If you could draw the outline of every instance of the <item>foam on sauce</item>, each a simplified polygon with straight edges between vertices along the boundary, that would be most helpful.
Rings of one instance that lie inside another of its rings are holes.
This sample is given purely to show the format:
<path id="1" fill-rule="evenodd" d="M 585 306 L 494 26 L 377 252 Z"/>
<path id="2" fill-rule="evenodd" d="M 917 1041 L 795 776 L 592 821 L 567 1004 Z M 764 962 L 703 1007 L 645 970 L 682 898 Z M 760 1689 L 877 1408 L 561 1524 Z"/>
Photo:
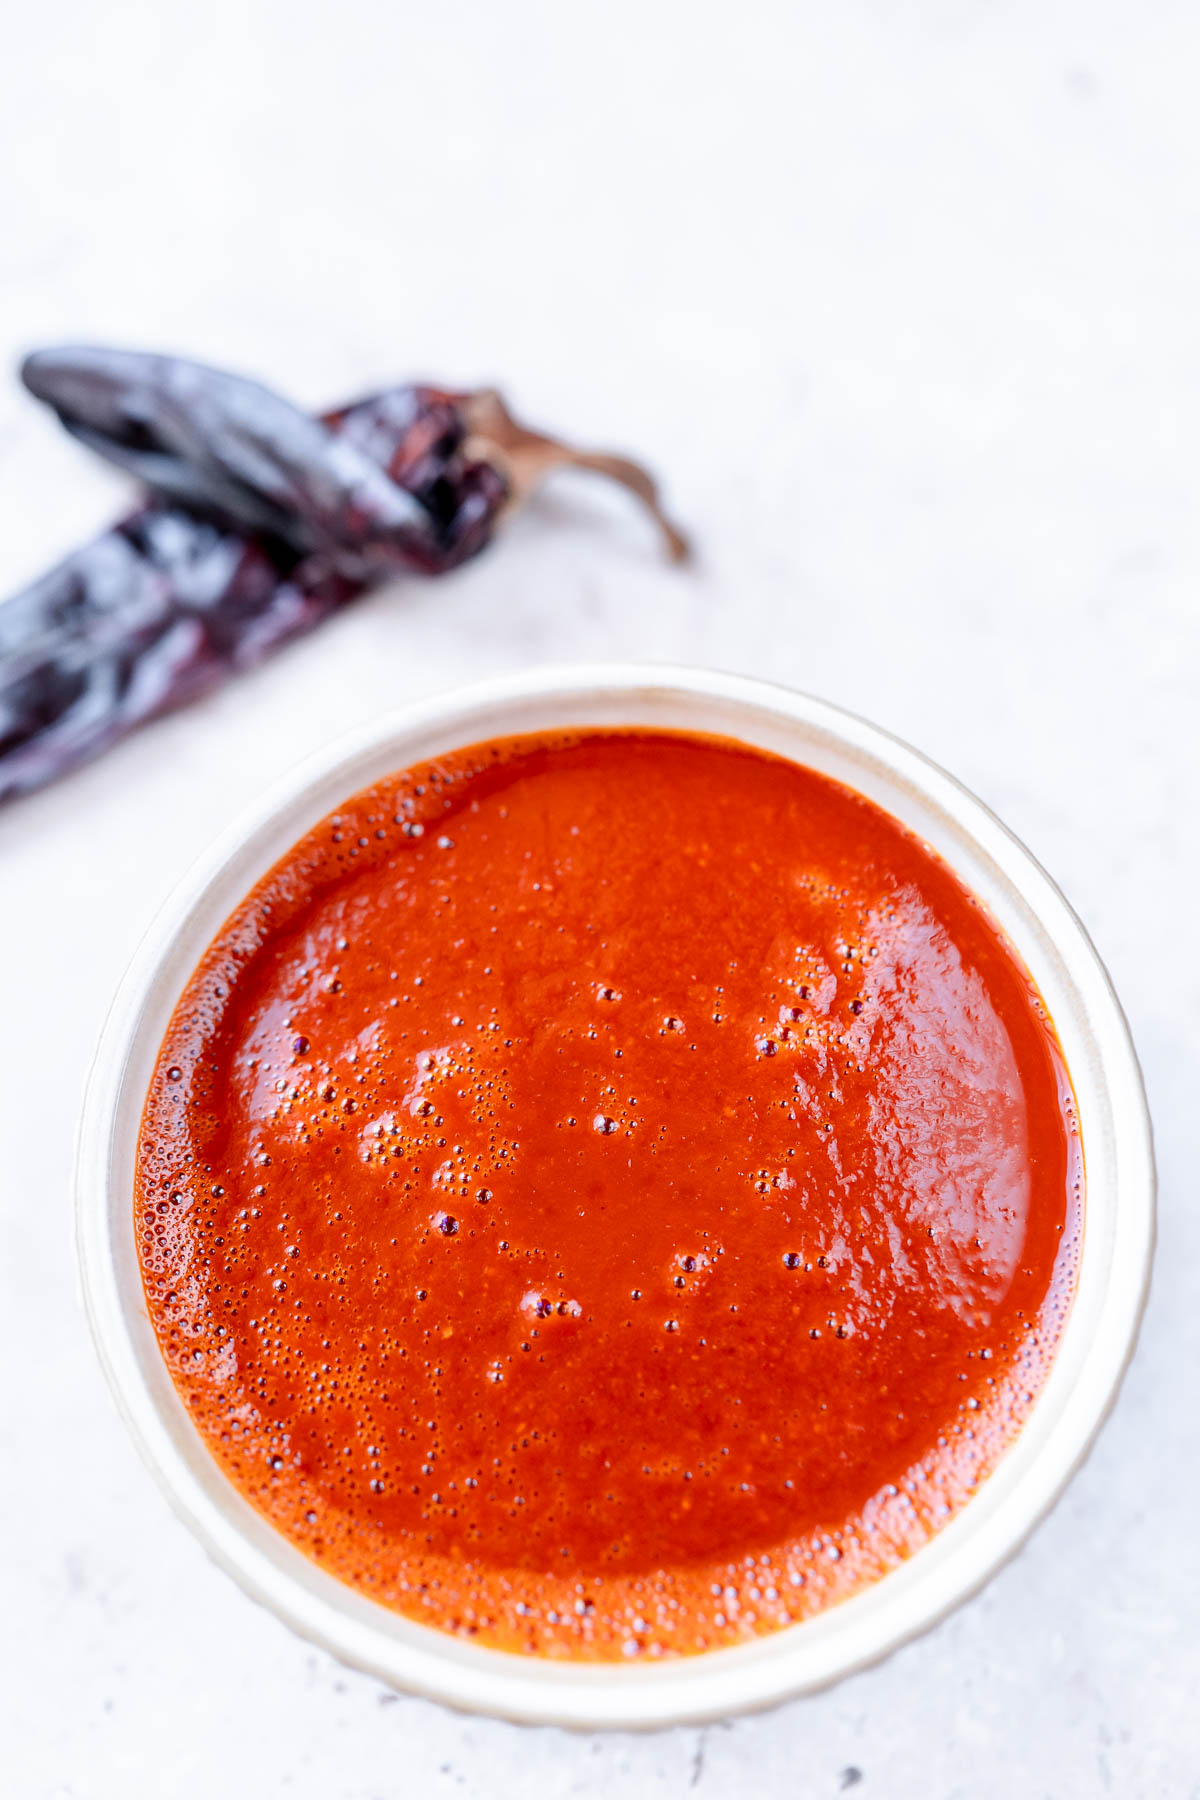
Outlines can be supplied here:
<path id="1" fill-rule="evenodd" d="M 145 1106 L 134 1203 L 145 1290 L 163 1354 L 186 1408 L 229 1480 L 286 1537 L 339 1579 L 412 1618 L 502 1649 L 573 1658 L 653 1658 L 729 1645 L 813 1614 L 897 1565 L 963 1506 L 1018 1433 L 1052 1359 L 1075 1281 L 1083 1180 L 1069 1084 L 1051 1024 L 1028 975 L 974 898 L 925 846 L 865 799 L 820 775 L 719 740 L 667 734 L 584 732 L 486 743 L 395 776 L 349 801 L 285 856 L 228 921 L 186 988 L 164 1042 Z"/>

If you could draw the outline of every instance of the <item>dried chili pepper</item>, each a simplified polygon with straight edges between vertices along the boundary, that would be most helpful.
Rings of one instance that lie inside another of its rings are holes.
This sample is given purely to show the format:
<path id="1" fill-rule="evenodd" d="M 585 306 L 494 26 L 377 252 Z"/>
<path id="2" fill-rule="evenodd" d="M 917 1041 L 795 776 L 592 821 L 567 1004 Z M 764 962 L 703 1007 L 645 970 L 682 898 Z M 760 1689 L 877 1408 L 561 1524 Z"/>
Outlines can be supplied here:
<path id="1" fill-rule="evenodd" d="M 23 365 L 23 380 L 79 440 L 136 477 L 151 493 L 137 511 L 0 607 L 0 801 L 31 790 L 100 752 L 147 719 L 186 703 L 315 625 L 372 586 L 401 571 L 444 573 L 485 548 L 500 518 L 556 467 L 572 466 L 600 473 L 633 491 L 659 524 L 672 557 L 683 557 L 686 543 L 662 512 L 654 483 L 642 468 L 621 458 L 575 450 L 517 424 L 495 392 L 456 393 L 418 384 L 391 388 L 315 420 L 257 383 L 176 358 L 100 349 L 35 352 Z"/>

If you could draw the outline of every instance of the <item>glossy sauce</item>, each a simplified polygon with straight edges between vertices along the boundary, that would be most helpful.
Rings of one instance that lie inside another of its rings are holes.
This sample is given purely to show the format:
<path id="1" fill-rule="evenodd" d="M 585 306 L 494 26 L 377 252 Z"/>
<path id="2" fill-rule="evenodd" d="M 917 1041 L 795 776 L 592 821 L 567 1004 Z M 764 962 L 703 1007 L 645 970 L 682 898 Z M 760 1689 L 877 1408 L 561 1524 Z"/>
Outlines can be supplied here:
<path id="1" fill-rule="evenodd" d="M 415 1619 L 503 1648 L 554 1656 L 648 1658 L 728 1645 L 811 1614 L 896 1565 L 962 1506 L 1018 1432 L 1052 1358 L 1074 1283 L 1083 1199 L 1070 1088 L 1051 1025 L 1029 978 L 979 905 L 931 851 L 861 796 L 815 773 L 723 741 L 676 734 L 588 733 L 487 743 L 389 778 L 322 823 L 276 866 L 226 924 L 180 1000 L 153 1077 L 143 1121 L 135 1202 L 145 1289 L 162 1350 L 187 1410 L 231 1481 L 274 1526 L 334 1575 Z"/>

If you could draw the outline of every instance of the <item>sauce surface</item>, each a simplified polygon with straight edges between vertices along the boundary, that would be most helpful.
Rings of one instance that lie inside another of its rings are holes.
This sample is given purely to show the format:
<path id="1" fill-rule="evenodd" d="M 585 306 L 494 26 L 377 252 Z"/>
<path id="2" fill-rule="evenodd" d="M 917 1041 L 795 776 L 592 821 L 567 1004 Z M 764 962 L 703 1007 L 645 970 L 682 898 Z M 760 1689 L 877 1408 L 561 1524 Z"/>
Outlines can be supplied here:
<path id="1" fill-rule="evenodd" d="M 349 801 L 285 856 L 229 920 L 189 983 L 164 1041 L 142 1119 L 135 1204 L 144 1285 L 158 1340 L 184 1405 L 229 1479 L 278 1530 L 333 1574 L 412 1618 L 504 1649 L 583 1658 L 658 1657 L 727 1645 L 810 1615 L 897 1565 L 962 1506 L 1019 1431 L 1051 1360 L 1075 1283 L 1083 1181 L 1069 1083 L 1051 1025 L 1029 977 L 978 903 L 930 850 L 864 798 L 816 773 L 717 739 L 590 731 L 486 743 L 396 775 Z"/>

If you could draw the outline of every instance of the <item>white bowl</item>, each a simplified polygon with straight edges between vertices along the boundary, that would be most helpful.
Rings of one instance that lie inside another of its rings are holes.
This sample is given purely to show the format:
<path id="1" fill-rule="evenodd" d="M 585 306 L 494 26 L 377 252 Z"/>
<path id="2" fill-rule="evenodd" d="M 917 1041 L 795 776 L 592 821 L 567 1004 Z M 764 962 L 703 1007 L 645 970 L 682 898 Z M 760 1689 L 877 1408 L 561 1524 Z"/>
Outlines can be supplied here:
<path id="1" fill-rule="evenodd" d="M 213 1556 L 249 1593 L 309 1639 L 397 1688 L 508 1719 L 583 1727 L 648 1727 L 712 1719 L 813 1690 L 869 1663 L 936 1621 L 993 1574 L 1046 1512 L 1090 1447 L 1131 1355 L 1146 1290 L 1153 1242 L 1154 1176 L 1150 1128 L 1138 1066 L 1118 1001 L 1078 919 L 1043 870 L 986 808 L 939 768 L 883 731 L 822 701 L 744 678 L 672 666 L 566 666 L 495 679 L 375 721 L 307 763 L 256 804 L 185 878 L 142 944 L 106 1022 L 85 1102 L 77 1165 L 78 1244 L 86 1306 L 102 1363 L 127 1424 L 170 1501 Z M 670 727 L 723 735 L 814 767 L 867 795 L 931 844 L 984 903 L 1025 962 L 1052 1014 L 1074 1085 L 1086 1168 L 1085 1222 L 1077 1290 L 1053 1368 L 1018 1439 L 980 1491 L 946 1527 L 897 1570 L 821 1615 L 746 1645 L 643 1667 L 552 1662 L 473 1646 L 386 1610 L 325 1573 L 270 1527 L 226 1480 L 190 1421 L 160 1355 L 145 1303 L 133 1229 L 133 1177 L 140 1116 L 154 1060 L 176 1001 L 206 946 L 253 884 L 301 835 L 351 794 L 396 769 L 478 740 L 558 726 Z"/>

